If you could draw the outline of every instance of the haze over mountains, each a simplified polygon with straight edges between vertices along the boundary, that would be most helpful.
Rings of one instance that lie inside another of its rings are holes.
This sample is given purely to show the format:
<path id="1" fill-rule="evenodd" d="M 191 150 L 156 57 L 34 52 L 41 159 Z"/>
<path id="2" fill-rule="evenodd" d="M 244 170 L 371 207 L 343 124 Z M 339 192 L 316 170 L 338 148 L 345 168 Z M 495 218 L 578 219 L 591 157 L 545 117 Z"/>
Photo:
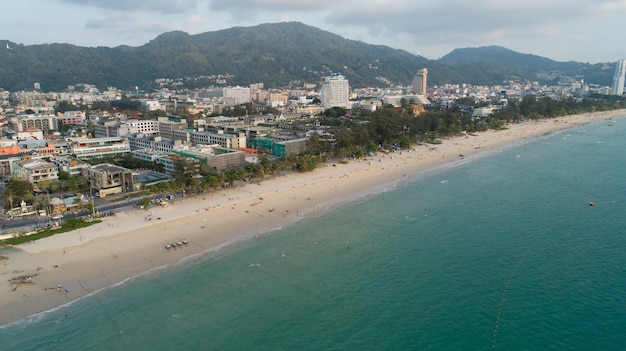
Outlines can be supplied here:
<path id="1" fill-rule="evenodd" d="M 100 88 L 112 86 L 123 89 L 142 87 L 157 78 L 187 78 L 183 83 L 190 88 L 212 84 L 239 85 L 262 82 L 268 87 L 281 87 L 289 84 L 318 83 L 321 77 L 333 72 L 340 72 L 348 78 L 352 87 L 385 86 L 396 84 L 408 85 L 418 68 L 427 67 L 429 71 L 429 85 L 448 83 L 460 84 L 497 85 L 506 80 L 529 80 L 555 85 L 562 76 L 583 79 L 589 83 L 610 86 L 614 71 L 614 64 L 594 64 L 574 62 L 559 62 L 534 55 L 520 53 L 498 46 L 458 49 L 437 60 L 430 60 L 402 50 L 345 39 L 332 33 L 297 22 L 286 22 L 248 27 L 239 27 L 193 35 L 178 31 L 165 33 L 140 47 L 120 46 L 114 48 L 104 47 L 81 47 L 68 44 L 22 45 L 0 39 L 0 87 L 11 91 L 32 89 L 34 83 L 38 81 L 44 91 L 61 91 L 69 85 L 83 83 L 94 84 Z"/>

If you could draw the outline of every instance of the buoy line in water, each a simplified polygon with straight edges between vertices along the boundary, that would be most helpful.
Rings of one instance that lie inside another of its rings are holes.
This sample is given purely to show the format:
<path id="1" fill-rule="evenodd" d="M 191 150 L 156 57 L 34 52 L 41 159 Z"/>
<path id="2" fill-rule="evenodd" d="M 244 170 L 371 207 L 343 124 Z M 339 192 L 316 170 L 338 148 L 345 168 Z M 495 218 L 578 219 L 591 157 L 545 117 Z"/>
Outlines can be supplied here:
<path id="1" fill-rule="evenodd" d="M 93 294 L 91 291 L 84 287 L 80 280 L 76 279 L 80 287 L 86 291 L 86 292 L 94 297 L 105 313 L 107 317 L 110 321 L 114 327 L 117 335 L 119 338 L 124 350 L 128 349 L 121 334 L 119 327 L 112 316 L 111 315 L 109 311 L 98 297 L 97 294 Z"/>
<path id="2" fill-rule="evenodd" d="M 250 263 L 241 261 L 230 256 L 223 254 L 217 250 L 209 248 L 197 243 L 192 243 L 195 245 L 203 249 L 205 253 L 208 253 L 216 255 L 212 259 L 218 257 L 229 261 L 235 263 L 243 268 L 255 269 L 268 276 L 276 280 L 281 282 L 287 286 L 291 286 L 295 290 L 325 303 L 331 302 L 334 298 L 322 295 L 314 290 L 308 289 L 303 286 L 297 284 L 290 280 L 287 280 L 272 272 L 267 269 L 260 263 Z M 377 320 L 363 314 L 363 312 L 353 307 L 349 304 L 344 304 L 340 309 L 340 313 L 353 319 L 354 319 L 354 316 L 360 316 L 361 320 L 367 321 L 371 324 L 384 328 L 383 324 Z M 349 250 L 344 247 L 340 247 L 338 250 L 344 251 Z M 319 242 L 311 242 L 311 245 L 319 245 Z M 289 255 L 283 254 L 278 257 L 283 258 Z M 328 247 L 324 245 L 320 245 L 321 246 Z"/>
<path id="3" fill-rule="evenodd" d="M 517 272 L 524 262 L 529 254 L 545 236 L 549 228 L 546 228 L 536 236 L 516 263 L 508 277 L 502 292 L 496 315 L 495 323 L 492 338 L 492 348 L 496 347 L 498 329 L 502 314 L 504 305 L 511 283 Z M 540 177 L 548 178 L 558 183 L 577 190 L 578 191 L 594 197 L 599 197 L 591 193 L 585 189 L 549 174 L 537 172 L 531 173 L 537 175 Z M 571 217 L 565 217 L 560 221 L 556 222 L 552 227 L 557 227 Z M 524 173 L 524 171 L 515 167 L 507 167 L 509 168 Z M 595 202 L 588 202 L 588 206 L 596 206 Z"/>

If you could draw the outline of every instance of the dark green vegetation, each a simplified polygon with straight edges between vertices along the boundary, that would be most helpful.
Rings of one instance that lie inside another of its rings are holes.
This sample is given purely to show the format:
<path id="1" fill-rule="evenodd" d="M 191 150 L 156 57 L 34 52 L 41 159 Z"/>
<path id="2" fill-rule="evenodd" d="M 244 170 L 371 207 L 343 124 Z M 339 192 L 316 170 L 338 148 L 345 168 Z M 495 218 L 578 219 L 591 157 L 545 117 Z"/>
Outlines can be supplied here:
<path id="1" fill-rule="evenodd" d="M 50 44 L 26 46 L 0 40 L 1 47 L 8 43 L 14 50 L 0 50 L 0 80 L 2 88 L 10 90 L 32 89 L 33 83 L 39 82 L 45 91 L 57 91 L 79 83 L 94 84 L 102 89 L 111 86 L 126 89 L 138 86 L 145 87 L 156 78 L 187 78 L 183 82 L 187 88 L 203 87 L 216 84 L 216 76 L 225 79 L 227 85 L 246 85 L 262 81 L 269 88 L 293 84 L 299 86 L 303 83 L 318 83 L 321 77 L 332 72 L 340 72 L 346 76 L 353 87 L 382 86 L 389 84 L 409 84 L 416 71 L 424 67 L 429 68 L 429 84 L 460 83 L 491 85 L 500 84 L 505 80 L 526 80 L 553 83 L 563 74 L 573 77 L 584 77 L 586 82 L 610 86 L 615 65 L 589 64 L 570 62 L 563 63 L 532 55 L 521 54 L 501 47 L 490 47 L 455 50 L 441 59 L 431 60 L 389 47 L 345 39 L 339 36 L 301 23 L 292 22 L 243 27 L 192 35 L 182 32 L 164 33 L 141 47 L 120 46 L 113 48 L 104 47 L 90 48 L 64 44 Z M 557 73 L 537 76 L 546 72 Z"/>
<path id="2" fill-rule="evenodd" d="M 524 119 L 537 119 L 557 117 L 576 114 L 621 109 L 626 108 L 626 100 L 620 97 L 599 95 L 592 98 L 577 99 L 571 98 L 556 100 L 546 97 L 539 98 L 533 95 L 526 95 L 519 104 L 512 105 L 495 112 L 489 119 L 501 122 L 512 122 Z"/>
<path id="3" fill-rule="evenodd" d="M 72 193 L 88 193 L 87 179 L 82 176 L 72 176 L 64 171 L 58 171 L 59 179 L 57 180 L 40 182 L 36 190 L 32 183 L 20 178 L 14 177 L 9 180 L 3 193 L 3 206 L 5 210 L 11 209 L 19 206 L 22 201 L 35 207 L 35 210 L 44 210 L 48 208 L 50 196 L 55 196 L 55 194 Z"/>
<path id="4" fill-rule="evenodd" d="M 101 222 L 101 220 L 88 221 L 84 219 L 80 218 L 72 218 L 67 220 L 63 223 L 62 227 L 51 229 L 44 229 L 34 234 L 28 235 L 18 235 L 13 238 L 2 240 L 1 243 L 5 245 L 19 245 L 28 242 L 33 241 L 51 236 L 62 233 L 71 231 L 82 228 L 88 227 Z"/>
<path id="5" fill-rule="evenodd" d="M 152 170 L 158 172 L 164 172 L 164 166 L 158 163 L 147 161 L 136 158 L 129 154 L 126 155 L 113 157 L 115 156 L 109 156 L 109 155 L 98 158 L 86 159 L 85 162 L 94 165 L 106 163 L 114 164 L 125 168 L 132 169 L 147 169 Z"/>
<path id="6" fill-rule="evenodd" d="M 581 63 L 572 61 L 568 62 L 559 62 L 546 58 L 530 54 L 523 54 L 498 46 L 486 46 L 488 47 L 456 49 L 437 61 L 441 64 L 455 68 L 455 72 L 460 71 L 464 73 L 461 78 L 478 85 L 490 85 L 499 84 L 505 80 L 511 80 L 518 81 L 522 80 L 539 81 L 548 85 L 557 85 L 562 76 L 566 76 L 579 79 L 584 78 L 586 83 L 593 83 L 607 86 L 611 85 L 615 68 L 615 64 L 595 64 Z"/>
<path id="7" fill-rule="evenodd" d="M 189 167 L 185 164 L 185 161 L 179 162 L 173 175 L 174 179 L 168 182 L 159 183 L 148 188 L 151 193 L 164 195 L 171 192 L 178 192 L 184 190 L 189 194 L 197 193 L 235 186 L 253 182 L 259 182 L 266 178 L 280 175 L 292 172 L 303 172 L 312 171 L 325 161 L 329 160 L 330 155 L 315 155 L 308 153 L 302 155 L 292 156 L 288 156 L 272 162 L 267 155 L 261 155 L 259 164 L 249 164 L 243 168 L 228 171 L 220 173 L 214 173 L 206 171 L 201 167 L 197 168 Z"/>
<path id="8" fill-rule="evenodd" d="M 336 136 L 336 142 L 331 144 L 318 141 L 319 137 L 311 138 L 310 150 L 324 154 L 328 152 L 337 157 L 362 156 L 368 151 L 389 150 L 396 148 L 407 148 L 412 144 L 418 142 L 435 142 L 439 138 L 456 136 L 463 131 L 469 132 L 482 131 L 489 129 L 500 129 L 505 123 L 520 121 L 527 119 L 541 119 L 590 112 L 612 110 L 626 107 L 624 99 L 608 96 L 601 96 L 591 99 L 576 99 L 572 98 L 557 100 L 546 97 L 538 98 L 529 94 L 518 104 L 511 104 L 500 109 L 491 116 L 480 119 L 472 118 L 469 113 L 461 110 L 441 109 L 431 109 L 415 118 L 410 107 L 400 108 L 388 107 L 375 112 L 355 110 L 348 116 L 338 117 L 336 113 L 328 113 L 319 123 L 332 127 L 327 130 Z"/>
<path id="9" fill-rule="evenodd" d="M 6 210 L 18 207 L 23 200 L 28 205 L 33 205 L 35 210 L 48 210 L 50 197 L 66 193 L 88 192 L 87 179 L 82 176 L 72 176 L 63 170 L 58 173 L 60 180 L 46 181 L 40 182 L 37 188 L 33 184 L 23 179 L 15 177 L 9 179 L 2 195 L 3 201 L 2 207 Z"/>

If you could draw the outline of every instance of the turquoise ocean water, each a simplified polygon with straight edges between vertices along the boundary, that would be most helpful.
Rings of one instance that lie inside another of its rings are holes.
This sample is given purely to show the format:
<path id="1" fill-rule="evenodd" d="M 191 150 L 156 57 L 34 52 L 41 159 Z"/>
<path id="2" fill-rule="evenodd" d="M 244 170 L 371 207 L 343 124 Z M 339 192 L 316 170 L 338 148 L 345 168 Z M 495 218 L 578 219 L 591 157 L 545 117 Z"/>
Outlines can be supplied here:
<path id="1" fill-rule="evenodd" d="M 417 178 L 388 191 L 336 209 L 320 217 L 307 219 L 280 231 L 189 260 L 174 267 L 150 273 L 71 304 L 0 329 L 0 350 L 423 350 L 626 350 L 626 118 L 613 122 L 603 121 L 509 149 L 427 177 Z"/>

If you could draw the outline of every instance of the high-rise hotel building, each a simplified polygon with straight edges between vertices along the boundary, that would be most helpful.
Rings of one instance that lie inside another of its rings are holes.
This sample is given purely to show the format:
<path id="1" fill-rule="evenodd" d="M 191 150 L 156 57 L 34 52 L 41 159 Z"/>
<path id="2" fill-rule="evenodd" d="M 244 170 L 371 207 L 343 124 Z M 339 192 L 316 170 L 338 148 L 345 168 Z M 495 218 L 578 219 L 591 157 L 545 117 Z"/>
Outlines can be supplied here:
<path id="1" fill-rule="evenodd" d="M 340 107 L 350 109 L 352 105 L 349 100 L 349 84 L 347 79 L 340 74 L 334 73 L 324 79 L 321 89 L 321 101 L 323 109 L 328 109 L 334 107 Z"/>
<path id="2" fill-rule="evenodd" d="M 626 72 L 626 60 L 620 59 L 617 63 L 614 77 L 613 82 L 613 88 L 612 90 L 614 95 L 623 95 L 624 91 Z"/>
<path id="3" fill-rule="evenodd" d="M 418 70 L 412 81 L 412 90 L 415 94 L 422 95 L 426 95 L 427 87 L 427 78 L 428 72 L 427 68 L 423 68 Z"/>

